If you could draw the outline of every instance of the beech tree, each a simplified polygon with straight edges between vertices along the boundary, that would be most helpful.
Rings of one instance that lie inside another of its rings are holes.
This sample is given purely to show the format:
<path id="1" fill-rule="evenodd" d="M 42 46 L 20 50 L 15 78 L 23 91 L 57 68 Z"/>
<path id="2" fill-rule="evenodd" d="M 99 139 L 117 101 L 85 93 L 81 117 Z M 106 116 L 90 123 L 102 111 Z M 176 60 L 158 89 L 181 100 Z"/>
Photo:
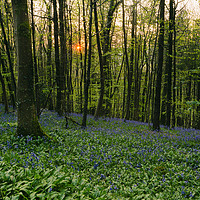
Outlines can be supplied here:
<path id="1" fill-rule="evenodd" d="M 157 74 L 156 87 L 156 91 L 154 105 L 153 122 L 153 129 L 158 130 L 160 130 L 160 109 L 161 93 L 162 75 L 163 62 L 164 46 L 164 19 L 165 4 L 165 0 L 160 0 L 160 29 L 158 45 L 159 46 L 158 59 Z"/>
<path id="2" fill-rule="evenodd" d="M 112 0 L 107 1 L 101 0 L 97 1 L 83 0 L 70 1 L 61 0 L 41 1 L 38 5 L 35 1 L 30 0 L 30 4 L 25 7 L 24 4 L 28 4 L 28 0 L 13 0 L 14 19 L 11 10 L 11 2 L 4 0 L 0 4 L 0 49 L 1 53 L 0 64 L 0 103 L 4 103 L 7 113 L 9 105 L 18 105 L 19 124 L 28 123 L 27 130 L 34 125 L 30 125 L 37 117 L 29 117 L 35 114 L 35 106 L 39 116 L 44 109 L 56 110 L 59 115 L 71 113 L 83 113 L 82 126 L 86 126 L 87 114 L 92 114 L 97 121 L 100 116 L 122 118 L 126 120 L 132 120 L 153 123 L 153 128 L 159 130 L 160 124 L 170 127 L 180 126 L 198 128 L 200 111 L 199 100 L 199 52 L 199 19 L 193 19 L 187 11 L 187 7 L 180 8 L 179 1 L 169 0 L 168 10 L 164 10 L 164 0 L 152 0 L 147 5 L 145 1 Z M 15 96 L 15 80 L 18 80 L 17 103 Z M 16 44 L 13 36 L 14 20 L 15 20 Z M 15 68 L 17 55 L 19 67 Z M 167 13 L 167 18 L 164 24 L 164 13 Z M 28 11 L 30 15 L 30 27 L 28 21 Z M 23 119 L 27 117 L 29 122 Z M 18 53 L 15 57 L 16 48 Z M 36 123 L 39 129 L 38 121 Z"/>
<path id="3" fill-rule="evenodd" d="M 14 17 L 15 32 L 15 36 L 17 52 L 18 77 L 17 96 L 17 135 L 27 135 L 42 136 L 44 133 L 40 125 L 37 117 L 35 104 L 34 85 L 33 63 L 32 58 L 31 32 L 29 21 L 27 4 L 27 0 L 12 0 L 13 13 Z"/>

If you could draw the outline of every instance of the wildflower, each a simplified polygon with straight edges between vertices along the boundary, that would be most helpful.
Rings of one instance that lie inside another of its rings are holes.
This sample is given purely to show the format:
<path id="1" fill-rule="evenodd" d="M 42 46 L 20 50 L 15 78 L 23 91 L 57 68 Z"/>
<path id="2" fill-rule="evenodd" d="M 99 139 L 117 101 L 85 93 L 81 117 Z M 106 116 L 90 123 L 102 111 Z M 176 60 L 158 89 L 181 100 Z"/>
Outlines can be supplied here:
<path id="1" fill-rule="evenodd" d="M 182 195 L 186 193 L 182 190 L 181 193 Z"/>
<path id="2" fill-rule="evenodd" d="M 191 191 L 189 197 L 193 197 L 192 193 Z"/>

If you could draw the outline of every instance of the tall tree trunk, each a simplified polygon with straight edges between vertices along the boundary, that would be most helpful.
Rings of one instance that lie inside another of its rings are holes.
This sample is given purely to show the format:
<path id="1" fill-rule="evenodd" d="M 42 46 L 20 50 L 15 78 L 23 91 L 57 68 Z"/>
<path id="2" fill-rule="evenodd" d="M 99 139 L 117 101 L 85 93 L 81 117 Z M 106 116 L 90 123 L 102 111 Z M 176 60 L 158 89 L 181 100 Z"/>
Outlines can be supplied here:
<path id="1" fill-rule="evenodd" d="M 16 43 L 18 63 L 18 76 L 17 99 L 17 123 L 18 121 L 17 130 L 17 135 L 38 135 L 42 136 L 44 133 L 39 123 L 37 118 L 35 105 L 34 86 L 33 64 L 32 57 L 31 33 L 29 24 L 28 13 L 27 0 L 12 0 L 14 20 L 16 35 Z"/>
<path id="2" fill-rule="evenodd" d="M 7 39 L 5 30 L 2 16 L 1 9 L 0 10 L 0 22 L 3 35 L 5 47 L 6 47 L 6 51 L 8 58 L 10 73 L 11 73 L 12 87 L 11 86 L 12 91 L 14 91 L 13 97 L 14 99 L 15 100 L 11 103 L 13 103 L 13 108 L 17 107 L 16 106 L 15 98 L 16 96 L 16 83 L 14 74 L 13 65 L 11 58 L 10 47 L 9 43 Z"/>
<path id="3" fill-rule="evenodd" d="M 146 68 L 145 79 L 144 86 L 142 94 L 142 120 L 144 123 L 145 119 L 146 115 L 145 117 L 146 110 L 145 101 L 145 94 L 147 97 L 148 93 L 146 92 L 147 88 L 147 82 L 149 71 L 149 62 L 147 57 L 146 46 L 146 40 L 144 40 L 144 51 L 146 63 Z M 147 98 L 148 100 L 148 97 Z"/>
<path id="4" fill-rule="evenodd" d="M 90 75 L 91 61 L 92 45 L 92 9 L 93 11 L 92 6 L 92 0 L 90 0 L 90 12 L 89 29 L 89 45 L 88 60 L 88 64 L 86 74 L 87 74 L 86 81 L 84 83 L 84 109 L 82 122 L 82 126 L 85 127 L 86 127 L 87 116 L 88 110 L 88 93 L 90 82 Z"/>
<path id="5" fill-rule="evenodd" d="M 133 55 L 134 49 L 133 51 L 134 45 L 133 46 L 134 39 L 134 10 L 133 8 L 132 25 L 132 30 L 131 37 L 132 35 L 131 42 L 131 46 L 130 65 L 129 63 L 127 47 L 127 35 L 125 27 L 125 15 L 124 0 L 122 0 L 122 10 L 123 30 L 124 44 L 125 56 L 127 72 L 128 85 L 127 89 L 126 104 L 126 110 L 125 119 L 128 120 L 130 119 L 130 112 L 131 98 L 132 84 L 133 66 Z"/>
<path id="6" fill-rule="evenodd" d="M 62 101 L 61 88 L 62 90 L 61 83 L 62 85 L 61 80 L 60 73 L 61 75 L 60 64 L 59 48 L 58 33 L 58 23 L 57 6 L 57 1 L 55 0 L 53 0 L 54 16 L 54 35 L 55 57 L 56 73 L 57 92 L 57 98 L 56 110 L 59 115 L 62 115 Z"/>
<path id="7" fill-rule="evenodd" d="M 197 112 L 196 116 L 195 127 L 196 129 L 200 129 L 200 106 L 198 103 L 197 108 Z M 198 78 L 197 87 L 197 96 L 196 94 L 197 98 L 197 102 L 198 100 L 200 103 L 200 78 Z"/>
<path id="8" fill-rule="evenodd" d="M 139 69 L 139 59 L 140 47 L 137 36 L 137 6 L 136 4 L 135 13 L 135 21 L 134 19 L 135 27 L 135 50 L 134 48 L 135 52 L 134 51 L 135 55 L 135 61 L 134 78 L 134 112 L 133 116 L 134 120 L 138 121 L 139 119 L 139 81 L 140 83 L 139 76 L 140 76 Z"/>
<path id="9" fill-rule="evenodd" d="M 80 3 L 78 3 L 79 7 L 79 26 L 78 24 L 79 29 L 79 33 L 78 36 L 79 42 L 78 46 L 79 45 L 80 61 L 80 67 L 81 71 L 80 73 L 81 79 L 80 77 L 80 82 L 79 86 L 80 84 L 79 102 L 80 108 L 79 112 L 81 113 L 83 112 L 82 108 L 83 110 L 83 104 L 82 106 L 83 102 L 82 103 L 83 99 L 83 94 L 82 90 L 83 86 L 83 72 L 84 74 L 83 67 L 83 57 L 82 53 L 81 38 L 81 16 Z"/>
<path id="10" fill-rule="evenodd" d="M 67 65 L 66 61 L 67 61 L 66 41 L 65 38 L 64 20 L 64 2 L 63 0 L 59 0 L 59 9 L 60 27 L 60 38 L 61 52 L 61 56 L 60 73 L 60 77 L 61 85 L 60 83 L 61 89 L 61 108 L 62 112 L 66 112 L 66 80 L 65 73 L 66 75 L 65 69 Z"/>
<path id="11" fill-rule="evenodd" d="M 13 108 L 16 103 L 15 100 L 15 96 L 13 91 L 12 88 L 10 77 L 9 75 L 8 77 L 8 73 L 9 73 L 7 69 L 6 62 L 5 58 L 1 55 L 0 60 L 1 58 L 2 72 L 7 75 L 5 77 L 8 87 L 10 96 L 10 98 L 13 106 Z"/>
<path id="12" fill-rule="evenodd" d="M 104 114 L 107 115 L 111 114 L 110 113 L 111 106 L 110 97 L 110 53 L 109 55 L 111 43 L 110 33 L 113 20 L 113 16 L 116 9 L 121 2 L 122 1 L 119 1 L 115 4 L 114 0 L 111 0 L 107 16 L 107 21 L 104 29 L 102 34 L 103 38 L 102 48 L 103 52 L 103 58 L 104 76 L 104 87 L 105 85 L 104 91 L 106 98 L 105 100 L 106 106 Z"/>
<path id="13" fill-rule="evenodd" d="M 5 82 L 3 76 L 1 72 L 1 67 L 2 63 L 1 56 L 1 51 L 0 53 L 0 81 L 2 86 L 3 96 L 4 103 L 5 109 L 5 113 L 9 113 L 9 110 L 8 101 L 6 89 Z"/>
<path id="14" fill-rule="evenodd" d="M 160 129 L 160 101 L 161 93 L 162 75 L 163 62 L 164 46 L 164 16 L 165 0 L 160 0 L 160 28 L 159 39 L 158 43 L 159 47 L 158 52 L 159 50 L 158 57 L 157 75 L 156 84 L 156 89 L 154 106 L 153 121 L 153 129 L 159 131 Z"/>
<path id="15" fill-rule="evenodd" d="M 167 108 L 166 123 L 167 127 L 170 127 L 171 121 L 171 114 L 172 94 L 172 66 L 173 62 L 172 58 L 173 38 L 173 30 L 174 32 L 173 26 L 174 24 L 173 19 L 174 21 L 173 13 L 174 7 L 173 9 L 174 0 L 170 0 L 169 7 L 170 5 L 169 16 L 169 25 L 168 46 L 167 63 L 167 97 Z"/>
<path id="16" fill-rule="evenodd" d="M 48 35 L 47 33 L 48 37 L 48 42 L 47 47 L 48 45 L 47 52 L 47 66 L 48 82 L 48 87 L 51 89 L 49 90 L 53 90 L 53 88 L 52 78 L 53 80 L 54 81 L 53 77 L 54 73 L 54 71 L 52 65 L 52 23 L 51 19 L 52 11 L 52 2 L 50 1 L 48 6 L 47 4 L 48 10 L 47 9 L 48 16 Z M 48 105 L 49 110 L 53 110 L 54 108 L 52 96 L 51 94 L 48 101 L 49 104 Z"/>
<path id="17" fill-rule="evenodd" d="M 100 70 L 100 93 L 97 106 L 94 116 L 95 119 L 99 119 L 98 118 L 101 114 L 101 110 L 103 102 L 104 90 L 104 75 L 103 64 L 103 60 L 101 48 L 99 33 L 98 24 L 98 20 L 97 9 L 96 0 L 94 2 L 94 9 L 95 25 L 96 34 L 97 44 L 98 52 L 99 56 Z"/>
<path id="18" fill-rule="evenodd" d="M 73 112 L 73 94 L 72 77 L 72 66 L 73 62 L 72 55 L 72 21 L 71 16 L 72 6 L 70 4 L 71 4 L 71 0 L 69 2 L 69 5 L 66 5 L 67 13 L 67 17 L 66 24 L 67 32 L 66 30 L 68 37 L 68 49 L 67 54 L 68 52 L 67 63 L 66 73 L 67 79 L 67 95 L 66 93 L 67 99 L 67 111 L 68 113 Z"/>
<path id="19" fill-rule="evenodd" d="M 176 111 L 175 113 L 176 109 L 176 90 L 177 92 L 176 85 L 176 28 L 175 24 L 176 14 L 175 6 L 174 4 L 173 12 L 173 30 L 174 28 L 173 32 L 174 36 L 173 44 L 174 52 L 173 51 L 174 55 L 174 59 L 173 63 L 174 61 L 173 68 L 174 66 L 173 71 L 173 99 L 172 114 L 172 127 L 174 128 L 176 125 Z M 175 2 L 173 2 L 174 3 L 175 5 Z"/>
<path id="20" fill-rule="evenodd" d="M 35 25 L 34 20 L 33 5 L 33 0 L 31 0 L 31 11 L 32 27 L 32 35 L 33 51 L 33 63 L 34 69 L 35 85 L 35 90 L 36 104 L 36 108 L 38 117 L 39 117 L 40 109 L 40 105 L 39 90 L 39 84 L 38 86 L 39 82 L 38 72 L 37 63 L 36 53 L 35 42 Z"/>

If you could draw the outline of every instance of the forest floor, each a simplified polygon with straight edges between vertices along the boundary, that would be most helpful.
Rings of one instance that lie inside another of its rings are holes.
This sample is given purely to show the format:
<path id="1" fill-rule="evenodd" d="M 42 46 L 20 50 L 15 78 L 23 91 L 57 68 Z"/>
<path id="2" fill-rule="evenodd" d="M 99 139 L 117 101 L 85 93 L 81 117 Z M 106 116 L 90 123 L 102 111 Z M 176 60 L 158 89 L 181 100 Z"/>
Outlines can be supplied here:
<path id="1" fill-rule="evenodd" d="M 0 199 L 85 199 L 103 199 L 130 199 L 135 200 L 139 199 L 160 200 L 170 199 L 174 200 L 183 199 L 200 199 L 200 130 L 176 128 L 172 130 L 162 128 L 160 132 L 151 131 L 145 123 L 115 119 L 102 118 L 95 122 L 92 116 L 88 116 L 88 127 L 83 129 L 77 125 L 70 122 L 68 130 L 65 127 L 65 121 L 64 117 L 58 117 L 55 112 L 46 111 L 41 115 L 40 122 L 43 128 L 46 132 L 57 140 L 57 142 L 50 141 L 46 138 L 19 137 L 15 136 L 16 126 L 16 117 L 15 113 L 7 114 L 3 114 L 3 105 L 0 106 Z M 81 115 L 73 114 L 70 117 L 81 123 Z"/>

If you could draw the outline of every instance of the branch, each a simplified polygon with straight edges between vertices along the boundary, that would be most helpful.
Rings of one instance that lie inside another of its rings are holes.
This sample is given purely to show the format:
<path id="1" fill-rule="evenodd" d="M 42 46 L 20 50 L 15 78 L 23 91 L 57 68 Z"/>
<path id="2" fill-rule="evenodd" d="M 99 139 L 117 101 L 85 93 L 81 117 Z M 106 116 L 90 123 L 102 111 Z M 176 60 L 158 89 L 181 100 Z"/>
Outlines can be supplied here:
<path id="1" fill-rule="evenodd" d="M 72 121 L 73 123 L 78 125 L 82 127 L 82 125 L 81 124 L 77 122 L 73 119 L 65 115 L 66 123 L 66 128 L 68 128 L 68 120 Z"/>

